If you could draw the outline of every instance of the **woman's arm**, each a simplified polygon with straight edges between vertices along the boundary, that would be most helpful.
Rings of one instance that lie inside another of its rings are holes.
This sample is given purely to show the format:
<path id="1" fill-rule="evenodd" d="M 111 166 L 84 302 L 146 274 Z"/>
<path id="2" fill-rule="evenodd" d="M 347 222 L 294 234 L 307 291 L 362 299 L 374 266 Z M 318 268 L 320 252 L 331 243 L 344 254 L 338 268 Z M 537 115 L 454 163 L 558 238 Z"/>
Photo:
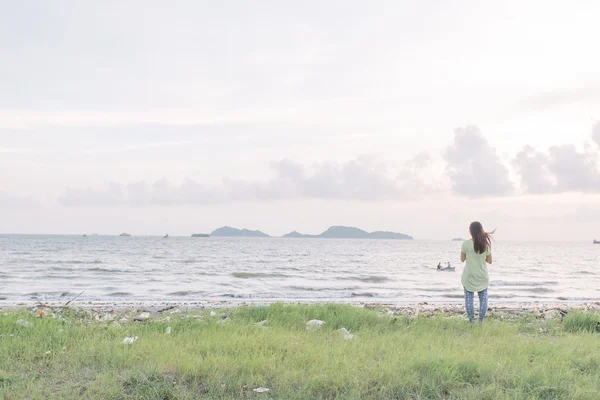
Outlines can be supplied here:
<path id="1" fill-rule="evenodd" d="M 465 262 L 466 260 L 466 254 L 461 251 L 461 255 L 460 256 L 461 262 Z"/>
<path id="2" fill-rule="evenodd" d="M 486 256 L 486 261 L 488 264 L 492 264 L 492 255 L 490 254 Z"/>

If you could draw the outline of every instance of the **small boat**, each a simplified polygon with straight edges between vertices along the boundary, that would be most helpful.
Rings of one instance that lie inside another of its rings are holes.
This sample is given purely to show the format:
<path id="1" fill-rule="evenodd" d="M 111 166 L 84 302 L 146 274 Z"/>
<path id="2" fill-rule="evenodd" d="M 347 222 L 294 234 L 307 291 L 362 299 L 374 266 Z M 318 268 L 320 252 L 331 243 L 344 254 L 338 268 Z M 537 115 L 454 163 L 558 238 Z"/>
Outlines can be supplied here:
<path id="1" fill-rule="evenodd" d="M 450 272 L 455 271 L 456 268 L 451 266 L 448 262 L 448 267 L 442 267 L 440 262 L 437 267 L 437 270 L 440 271 L 445 271 Z"/>
<path id="2" fill-rule="evenodd" d="M 83 234 L 83 237 L 85 238 L 89 237 L 85 234 Z"/>
<path id="3" fill-rule="evenodd" d="M 593 242 L 593 244 L 600 244 L 600 240 L 598 240 L 594 239 Z"/>
<path id="4" fill-rule="evenodd" d="M 170 237 L 167 233 L 163 238 L 164 239 L 168 239 Z"/>

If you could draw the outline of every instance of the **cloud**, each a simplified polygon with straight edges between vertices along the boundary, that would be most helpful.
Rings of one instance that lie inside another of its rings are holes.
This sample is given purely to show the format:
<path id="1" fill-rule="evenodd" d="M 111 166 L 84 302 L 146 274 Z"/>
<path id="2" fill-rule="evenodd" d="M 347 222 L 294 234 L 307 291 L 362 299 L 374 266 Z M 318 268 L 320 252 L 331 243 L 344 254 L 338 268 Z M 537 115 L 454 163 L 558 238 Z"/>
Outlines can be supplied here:
<path id="1" fill-rule="evenodd" d="M 593 125 L 592 132 L 592 138 L 597 145 L 600 146 L 600 121 L 598 121 Z"/>
<path id="2" fill-rule="evenodd" d="M 513 190 L 513 186 L 508 177 L 508 169 L 500 161 L 495 149 L 488 142 L 477 127 L 467 126 L 468 127 L 455 129 L 454 143 L 447 148 L 443 156 L 447 164 L 447 173 L 452 183 L 452 189 L 456 194 L 475 198 L 483 197 L 504 196 L 510 194 Z"/>
<path id="3" fill-rule="evenodd" d="M 287 159 L 270 163 L 275 176 L 270 180 L 259 182 L 224 179 L 221 185 L 206 185 L 189 179 L 181 184 L 175 184 L 164 178 L 152 183 L 142 181 L 124 185 L 112 182 L 103 189 L 99 190 L 91 188 L 84 189 L 68 188 L 58 202 L 65 206 L 129 206 L 138 207 L 152 205 L 187 205 L 216 204 L 234 201 L 255 201 L 295 199 L 307 198 L 368 201 L 398 199 L 404 199 L 406 196 L 395 179 L 389 178 L 384 167 L 364 157 L 344 163 L 318 163 L 310 166 L 306 166 Z"/>
<path id="4" fill-rule="evenodd" d="M 589 153 L 579 152 L 574 145 L 565 145 L 561 146 L 553 146 L 549 151 L 549 160 L 548 167 L 555 177 L 557 190 L 561 192 L 571 191 L 590 192 L 596 192 L 600 191 L 600 174 L 597 167 L 598 159 L 597 154 L 593 153 Z"/>
<path id="5" fill-rule="evenodd" d="M 30 208 L 38 206 L 38 205 L 32 198 L 28 197 L 16 197 L 11 195 L 7 193 L 0 192 L 0 208 Z"/>
<path id="6" fill-rule="evenodd" d="M 547 193 L 555 191 L 555 183 L 553 180 L 553 175 L 549 170 L 547 155 L 537 151 L 532 146 L 525 146 L 516 156 L 513 164 L 517 172 L 521 177 L 521 184 L 524 191 L 529 193 L 536 194 Z"/>
<path id="7" fill-rule="evenodd" d="M 513 163 L 517 171 L 521 176 L 523 188 L 526 193 L 538 194 L 543 193 L 555 193 L 574 192 L 593 193 L 600 192 L 600 171 L 598 167 L 598 153 L 591 148 L 586 151 L 579 151 L 574 145 L 551 146 L 545 154 L 527 145 L 522 151 L 518 153 Z M 597 125 L 592 132 L 596 135 Z"/>
<path id="8" fill-rule="evenodd" d="M 539 94 L 525 98 L 520 104 L 521 107 L 525 107 L 534 110 L 546 110 L 566 105 L 576 104 L 587 101 L 592 102 L 597 102 L 600 98 L 600 85 L 592 83 L 576 88 L 559 89 Z"/>

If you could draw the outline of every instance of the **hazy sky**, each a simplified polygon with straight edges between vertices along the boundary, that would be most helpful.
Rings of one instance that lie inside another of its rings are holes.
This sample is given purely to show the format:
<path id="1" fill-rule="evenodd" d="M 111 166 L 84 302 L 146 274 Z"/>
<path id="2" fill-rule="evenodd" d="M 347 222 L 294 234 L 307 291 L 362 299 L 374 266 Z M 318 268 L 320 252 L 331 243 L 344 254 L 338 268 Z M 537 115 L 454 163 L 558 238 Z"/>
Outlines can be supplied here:
<path id="1" fill-rule="evenodd" d="M 335 224 L 354 225 L 369 230 L 393 230 L 429 240 L 466 236 L 469 222 L 478 218 L 488 229 L 498 228 L 498 239 L 535 240 L 600 240 L 600 58 L 598 49 L 600 2 L 594 1 L 221 1 L 0 1 L 0 233 L 114 233 L 187 235 L 194 232 L 208 232 L 222 225 L 260 229 L 276 236 L 294 230 L 316 234 Z"/>

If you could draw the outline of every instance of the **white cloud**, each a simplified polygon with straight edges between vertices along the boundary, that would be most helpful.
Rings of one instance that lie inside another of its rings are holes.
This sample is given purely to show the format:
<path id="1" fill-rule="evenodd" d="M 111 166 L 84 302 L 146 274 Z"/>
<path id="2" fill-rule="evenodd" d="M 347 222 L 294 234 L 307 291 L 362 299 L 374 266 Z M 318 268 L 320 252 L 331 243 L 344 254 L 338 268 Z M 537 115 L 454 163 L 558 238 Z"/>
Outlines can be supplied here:
<path id="1" fill-rule="evenodd" d="M 592 132 L 592 137 L 595 142 L 599 147 L 600 145 L 600 121 L 598 121 L 593 125 Z"/>
<path id="2" fill-rule="evenodd" d="M 523 190 L 531 194 L 572 192 L 589 193 L 600 193 L 600 173 L 599 164 L 600 154 L 596 148 L 587 145 L 583 151 L 578 150 L 576 146 L 572 144 L 563 145 L 550 147 L 546 153 L 540 152 L 530 146 L 526 146 L 517 155 L 513 162 L 517 171 L 521 175 Z M 597 142 L 600 138 L 600 127 L 597 122 L 592 129 L 592 139 Z"/>
<path id="3" fill-rule="evenodd" d="M 526 192 L 536 194 L 547 193 L 555 191 L 555 183 L 553 180 L 553 176 L 548 167 L 548 159 L 547 155 L 537 151 L 531 146 L 526 146 L 517 154 L 513 163 L 517 172 L 521 177 L 521 183 L 522 189 Z"/>
<path id="4" fill-rule="evenodd" d="M 14 196 L 8 193 L 0 192 L 0 208 L 27 208 L 36 207 L 38 204 L 30 197 L 22 197 Z"/>
<path id="5" fill-rule="evenodd" d="M 215 204 L 237 201 L 277 200 L 286 199 L 329 199 L 370 201 L 396 199 L 402 199 L 406 197 L 395 180 L 389 178 L 381 166 L 365 158 L 358 159 L 343 163 L 332 162 L 315 164 L 308 167 L 286 159 L 271 163 L 271 167 L 275 174 L 275 178 L 265 181 L 247 181 L 224 179 L 219 186 L 202 184 L 189 179 L 178 185 L 164 178 L 153 183 L 142 181 L 125 185 L 110 183 L 105 189 L 99 190 L 91 188 L 83 189 L 67 188 L 59 203 L 66 206 L 110 206 L 127 205 L 131 206 Z"/>
<path id="6" fill-rule="evenodd" d="M 447 148 L 444 154 L 444 158 L 447 163 L 447 172 L 452 184 L 453 191 L 457 194 L 474 198 L 483 197 L 505 196 L 513 192 L 513 184 L 509 181 L 508 170 L 501 162 L 497 153 L 477 127 L 473 126 L 455 129 L 454 143 Z"/>

